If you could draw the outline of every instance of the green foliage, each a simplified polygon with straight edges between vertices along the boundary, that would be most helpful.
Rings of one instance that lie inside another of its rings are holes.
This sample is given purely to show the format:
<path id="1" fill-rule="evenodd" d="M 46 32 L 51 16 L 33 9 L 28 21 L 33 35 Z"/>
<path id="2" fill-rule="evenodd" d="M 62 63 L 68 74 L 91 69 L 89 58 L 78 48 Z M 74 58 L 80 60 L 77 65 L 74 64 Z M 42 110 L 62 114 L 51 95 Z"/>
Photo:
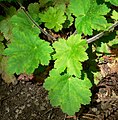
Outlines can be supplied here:
<path id="1" fill-rule="evenodd" d="M 117 20 L 118 20 L 118 12 L 117 12 L 114 10 L 113 10 L 111 18 Z"/>
<path id="2" fill-rule="evenodd" d="M 79 34 L 75 35 L 73 35 L 68 38 L 68 40 L 61 39 L 53 44 L 53 48 L 54 47 L 56 52 L 53 56 L 54 60 L 56 60 L 55 63 L 54 68 L 55 68 L 61 73 L 62 71 L 63 73 L 66 68 L 67 68 L 67 70 L 70 75 L 74 75 L 78 77 L 80 77 L 82 68 L 82 66 L 81 62 L 83 62 L 88 59 L 87 53 L 85 52 L 87 48 L 87 42 L 85 40 L 81 40 L 81 35 L 77 35 Z"/>
<path id="3" fill-rule="evenodd" d="M 114 40 L 108 42 L 108 45 L 112 47 L 112 46 L 117 45 L 118 45 L 118 30 L 117 33 L 115 34 L 117 34 L 115 38 L 116 39 L 112 39 Z"/>
<path id="4" fill-rule="evenodd" d="M 34 72 L 35 68 L 37 68 L 39 64 L 46 65 L 50 64 L 49 63 L 50 58 L 51 60 L 50 54 L 53 50 L 52 49 L 49 45 L 49 43 L 45 41 L 40 39 L 39 37 L 35 35 L 30 32 L 29 31 L 26 35 L 25 32 L 19 32 L 18 34 L 18 30 L 19 29 L 15 28 L 13 30 L 13 35 L 14 39 L 13 39 L 11 44 L 7 46 L 9 47 L 5 49 L 4 54 L 8 56 L 9 56 L 8 65 L 8 69 L 9 73 L 17 73 L 15 74 L 25 73 L 29 74 Z"/>
<path id="5" fill-rule="evenodd" d="M 25 11 L 21 8 L 16 11 L 15 7 L 5 8 L 4 13 L 5 11 L 5 16 L 0 16 L 0 65 L 1 69 L 0 73 L 2 73 L 2 78 L 8 83 L 15 81 L 14 73 L 18 74 L 25 73 L 29 74 L 33 73 L 36 68 L 40 65 L 48 65 L 53 58 L 54 64 L 54 68 L 50 71 L 49 76 L 45 81 L 44 86 L 49 92 L 49 97 L 50 101 L 53 106 L 60 106 L 63 111 L 64 112 L 70 115 L 74 115 L 74 113 L 79 111 L 81 104 L 85 105 L 90 103 L 90 98 L 91 94 L 90 89 L 92 85 L 90 81 L 87 77 L 90 73 L 94 74 L 94 79 L 97 80 L 100 74 L 93 70 L 95 62 L 89 62 L 94 59 L 91 46 L 95 47 L 94 48 L 94 53 L 100 53 L 100 55 L 110 53 L 109 48 L 111 48 L 118 45 L 118 31 L 113 29 L 113 33 L 108 33 L 112 31 L 112 30 L 107 31 L 109 25 L 114 24 L 112 22 L 118 23 L 118 14 L 117 10 L 113 10 L 114 6 L 118 6 L 118 0 L 107 0 L 103 1 L 93 0 L 41 0 L 36 3 L 30 3 Z M 93 44 L 88 47 L 88 42 L 83 38 L 89 38 L 97 33 L 101 31 L 105 31 L 106 36 L 101 38 Z M 56 39 L 57 41 L 50 40 L 51 35 L 53 37 L 58 36 L 63 38 Z M 11 42 L 4 43 L 7 47 L 6 49 L 3 44 L 4 38 Z M 89 66 L 89 72 L 87 76 L 85 71 L 83 71 L 88 69 Z M 41 25 L 41 29 L 39 30 L 38 24 Z M 10 2 L 16 0 L 4 0 Z M 77 34 L 74 33 L 75 29 L 77 30 Z M 51 32 L 50 36 L 47 32 Z M 52 41 L 50 43 L 45 40 Z M 111 4 L 105 3 L 110 2 Z M 97 83 L 98 81 L 93 82 Z"/>
<path id="6" fill-rule="evenodd" d="M 115 33 L 112 33 L 106 36 L 101 39 L 100 38 L 100 42 L 97 42 L 96 46 L 98 46 L 96 48 L 97 56 L 101 56 L 102 54 L 109 55 L 111 54 L 111 50 L 109 49 L 113 48 L 117 48 L 118 46 L 118 32 L 113 32 Z"/>
<path id="7" fill-rule="evenodd" d="M 50 77 L 47 78 L 45 82 L 44 86 L 48 91 L 49 89 L 49 97 L 50 101 L 53 106 L 60 106 L 63 111 L 64 112 L 70 115 L 72 115 L 80 109 L 82 103 L 83 105 L 87 104 L 91 101 L 90 100 L 91 93 L 89 89 L 91 86 L 91 84 L 89 80 L 84 75 L 83 79 L 84 77 L 83 81 L 81 77 L 82 63 L 80 62 L 83 62 L 88 59 L 87 53 L 85 52 L 88 46 L 86 41 L 81 39 L 81 35 L 75 34 L 77 35 L 71 35 L 67 40 L 61 39 L 53 44 L 53 48 L 54 48 L 56 53 L 52 56 L 55 61 L 54 69 L 50 72 Z M 65 72 L 65 69 L 67 71 L 64 75 L 60 75 Z M 82 91 L 82 95 L 81 93 L 80 91 Z"/>
<path id="8" fill-rule="evenodd" d="M 104 30 L 107 26 L 107 22 L 104 16 L 105 15 L 110 11 L 105 4 L 99 5 L 97 4 L 96 0 L 70 0 L 69 10 L 70 8 L 70 10 L 73 14 L 74 15 L 76 16 L 75 22 L 75 26 L 79 34 L 80 33 L 84 33 L 85 35 L 89 34 L 87 35 L 92 35 L 93 29 L 96 30 Z"/>
<path id="9" fill-rule="evenodd" d="M 53 69 L 50 73 L 50 77 L 47 78 L 45 83 L 44 86 L 49 92 L 49 97 L 50 101 L 53 106 L 60 106 L 64 113 L 66 113 L 70 115 L 74 115 L 74 113 L 78 111 L 80 108 L 82 103 L 83 104 L 89 104 L 90 100 L 91 93 L 89 89 L 90 89 L 91 85 L 90 81 L 85 77 L 84 80 L 82 80 L 76 77 L 73 77 L 68 74 L 60 75 L 58 70 Z"/>
<path id="10" fill-rule="evenodd" d="M 65 7 L 64 5 L 61 5 L 57 7 L 49 7 L 49 9 L 43 13 L 40 13 L 39 16 L 41 20 L 41 21 L 45 23 L 45 27 L 47 27 L 49 29 L 53 29 L 57 32 L 62 29 L 63 26 L 62 25 L 65 21 L 66 20 L 66 16 L 64 15 Z"/>

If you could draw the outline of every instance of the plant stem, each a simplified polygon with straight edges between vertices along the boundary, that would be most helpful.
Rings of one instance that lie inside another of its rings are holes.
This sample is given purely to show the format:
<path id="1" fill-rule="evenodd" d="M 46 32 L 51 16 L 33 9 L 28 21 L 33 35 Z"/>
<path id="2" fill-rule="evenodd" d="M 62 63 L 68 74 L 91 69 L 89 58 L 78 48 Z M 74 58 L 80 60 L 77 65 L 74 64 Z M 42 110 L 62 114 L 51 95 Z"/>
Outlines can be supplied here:
<path id="1" fill-rule="evenodd" d="M 33 19 L 30 15 L 25 9 L 22 5 L 22 4 L 18 2 L 19 6 L 20 4 L 21 9 L 23 9 L 23 10 L 26 15 L 36 27 L 38 27 L 42 33 L 43 33 L 48 37 L 55 41 L 58 39 L 55 38 L 46 31 L 41 28 Z"/>
<path id="2" fill-rule="evenodd" d="M 113 25 L 109 27 L 107 31 L 100 32 L 100 33 L 96 35 L 91 38 L 87 39 L 87 43 L 90 43 L 97 40 L 106 34 L 106 32 L 110 32 L 111 30 L 117 26 L 118 26 L 118 21 L 117 21 L 113 24 L 111 24 Z"/>

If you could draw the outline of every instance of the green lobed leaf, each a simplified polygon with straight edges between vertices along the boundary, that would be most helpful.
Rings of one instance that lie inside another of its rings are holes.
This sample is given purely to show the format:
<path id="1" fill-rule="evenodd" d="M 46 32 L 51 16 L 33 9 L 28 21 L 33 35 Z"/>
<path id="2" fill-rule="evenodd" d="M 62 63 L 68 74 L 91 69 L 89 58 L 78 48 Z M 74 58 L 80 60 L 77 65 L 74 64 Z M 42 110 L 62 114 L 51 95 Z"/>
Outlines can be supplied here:
<path id="1" fill-rule="evenodd" d="M 33 35 L 34 34 L 37 35 L 37 37 L 40 31 L 34 24 L 34 23 L 31 22 L 31 21 L 26 15 L 22 9 L 20 9 L 16 12 L 18 13 L 12 17 L 11 20 L 10 20 L 14 28 L 18 28 L 18 31 L 24 32 L 23 31 L 27 33 L 31 31 Z"/>
<path id="2" fill-rule="evenodd" d="M 118 12 L 114 10 L 113 10 L 111 18 L 117 20 L 118 20 Z"/>
<path id="3" fill-rule="evenodd" d="M 90 81 L 85 77 L 84 80 L 81 80 L 76 77 L 73 77 L 68 74 L 65 74 L 61 76 L 57 70 L 53 69 L 50 73 L 50 77 L 47 78 L 44 84 L 44 86 L 49 92 L 49 97 L 50 101 L 53 106 L 60 106 L 63 112 L 68 114 L 69 115 L 74 115 L 75 112 L 78 112 L 81 106 L 81 104 L 89 104 L 91 99 L 90 100 L 91 93 L 89 89 L 90 89 L 91 85 Z"/>
<path id="4" fill-rule="evenodd" d="M 54 68 L 55 68 L 61 73 L 62 71 L 63 73 L 66 68 L 67 68 L 67 72 L 71 75 L 76 75 L 74 76 L 80 77 L 82 68 L 82 66 L 81 62 L 83 62 L 88 59 L 87 53 L 85 52 L 87 48 L 87 42 L 85 40 L 81 40 L 81 35 L 77 35 L 79 34 L 75 35 L 71 35 L 67 40 L 61 39 L 60 39 L 54 43 L 53 42 L 53 46 L 56 52 L 53 56 L 54 60 L 56 60 L 55 63 Z"/>
<path id="5" fill-rule="evenodd" d="M 39 64 L 46 65 L 50 64 L 49 63 L 50 58 L 51 60 L 50 54 L 53 50 L 52 49 L 50 45 L 49 47 L 49 43 L 43 40 L 42 40 L 37 36 L 33 34 L 31 33 L 33 32 L 28 32 L 26 35 L 26 32 L 20 32 L 19 33 L 18 28 L 14 28 L 16 29 L 13 29 L 13 34 L 14 38 L 11 44 L 8 45 L 8 48 L 6 48 L 4 54 L 8 56 L 9 57 L 8 64 L 8 70 L 10 73 L 14 73 L 18 74 L 22 73 L 26 73 L 29 74 L 34 72 L 35 68 L 37 68 Z"/>
<path id="6" fill-rule="evenodd" d="M 107 26 L 107 22 L 104 16 L 105 15 L 110 11 L 106 5 L 105 4 L 99 5 L 97 4 L 96 0 L 70 0 L 70 3 L 69 8 L 72 14 L 76 16 L 75 22 L 75 26 L 79 34 L 80 33 L 84 33 L 85 35 L 89 34 L 87 35 L 92 35 L 93 33 L 93 29 L 96 30 L 104 30 Z"/>
<path id="7" fill-rule="evenodd" d="M 62 29 L 63 26 L 62 25 L 65 21 L 66 20 L 66 16 L 64 15 L 65 7 L 64 5 L 60 5 L 57 7 L 49 7 L 49 9 L 43 13 L 40 13 L 39 16 L 41 20 L 41 21 L 45 23 L 45 27 L 50 28 L 48 29 L 53 29 L 57 32 Z"/>

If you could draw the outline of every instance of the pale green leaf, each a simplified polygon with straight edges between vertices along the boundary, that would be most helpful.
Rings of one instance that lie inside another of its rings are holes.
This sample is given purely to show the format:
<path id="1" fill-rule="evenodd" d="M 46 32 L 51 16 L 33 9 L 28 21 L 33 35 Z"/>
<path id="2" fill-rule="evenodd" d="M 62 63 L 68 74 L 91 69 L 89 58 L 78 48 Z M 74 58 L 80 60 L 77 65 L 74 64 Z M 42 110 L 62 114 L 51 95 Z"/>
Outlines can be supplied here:
<path id="1" fill-rule="evenodd" d="M 87 35 L 92 35 L 93 33 L 93 29 L 96 30 L 105 30 L 105 29 L 107 26 L 107 22 L 104 16 L 105 15 L 110 11 L 106 5 L 105 4 L 99 5 L 96 3 L 96 0 L 70 0 L 70 3 L 69 8 L 72 14 L 76 16 L 75 22 L 75 26 L 79 34 L 80 33 L 84 33 L 85 35 L 89 34 Z"/>
<path id="2" fill-rule="evenodd" d="M 105 43 L 101 42 L 101 46 L 97 47 L 96 51 L 100 53 L 107 53 L 105 54 L 110 53 L 110 50 L 107 44 L 108 43 Z"/>
<path id="3" fill-rule="evenodd" d="M 8 70 L 10 73 L 14 73 L 18 74 L 22 73 L 26 73 L 29 74 L 34 72 L 35 68 L 37 68 L 39 64 L 46 65 L 50 64 L 49 63 L 50 58 L 51 60 L 50 54 L 53 50 L 52 49 L 49 45 L 49 43 L 43 40 L 42 40 L 37 36 L 33 34 L 31 33 L 33 32 L 28 32 L 27 34 L 24 32 L 19 32 L 18 34 L 18 29 L 13 29 L 13 34 L 14 38 L 12 43 L 8 45 L 8 48 L 6 48 L 4 54 L 8 56 L 9 56 L 8 65 Z"/>
<path id="4" fill-rule="evenodd" d="M 109 46 L 118 45 L 118 33 L 115 38 L 115 39 L 112 40 L 108 42 L 108 44 Z"/>
<path id="5" fill-rule="evenodd" d="M 43 13 L 40 13 L 39 16 L 41 20 L 41 21 L 45 23 L 45 27 L 50 28 L 48 29 L 53 29 L 57 32 L 62 29 L 63 26 L 62 25 L 65 21 L 66 20 L 66 16 L 64 15 L 65 7 L 64 5 L 61 5 L 57 7 L 49 7 L 49 9 Z"/>
<path id="6" fill-rule="evenodd" d="M 58 69 L 59 73 L 64 72 L 64 71 L 67 67 L 67 70 L 70 75 L 74 75 L 80 77 L 82 68 L 82 66 L 81 62 L 83 62 L 88 59 L 87 53 L 85 52 L 87 48 L 87 42 L 85 40 L 81 40 L 81 35 L 77 35 L 79 34 L 75 35 L 71 35 L 67 40 L 61 39 L 53 44 L 53 48 L 54 47 L 56 52 L 53 56 L 53 57 L 56 61 L 55 62 L 54 68 Z"/>
<path id="7" fill-rule="evenodd" d="M 83 79 L 85 80 L 81 80 L 75 77 L 73 77 L 67 74 L 65 74 L 61 76 L 58 71 L 53 69 L 50 73 L 50 77 L 47 78 L 44 84 L 44 86 L 49 92 L 49 97 L 50 101 L 53 106 L 60 106 L 63 112 L 68 114 L 69 115 L 74 115 L 76 111 L 77 112 L 78 112 L 81 106 L 81 104 L 85 104 L 83 105 L 89 104 L 91 99 L 90 100 L 91 93 L 89 89 L 90 89 L 91 85 L 90 81 L 86 78 Z"/>

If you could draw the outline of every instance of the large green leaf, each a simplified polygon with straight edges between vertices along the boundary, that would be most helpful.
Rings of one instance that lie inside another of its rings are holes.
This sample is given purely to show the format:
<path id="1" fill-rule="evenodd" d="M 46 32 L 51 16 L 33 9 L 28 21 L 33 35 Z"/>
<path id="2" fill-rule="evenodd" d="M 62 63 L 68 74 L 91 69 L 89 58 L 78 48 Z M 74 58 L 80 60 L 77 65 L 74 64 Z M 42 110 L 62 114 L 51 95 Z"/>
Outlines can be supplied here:
<path id="1" fill-rule="evenodd" d="M 66 16 L 64 14 L 65 6 L 64 5 L 60 5 L 57 7 L 58 6 L 54 7 L 49 7 L 49 8 L 46 12 L 42 13 L 39 14 L 39 16 L 41 20 L 41 21 L 45 23 L 45 27 L 49 28 L 50 29 L 54 29 L 56 32 L 62 29 L 63 26 L 62 25 L 65 21 L 66 20 Z"/>
<path id="2" fill-rule="evenodd" d="M 67 40 L 61 39 L 53 44 L 53 48 L 54 47 L 56 52 L 53 57 L 56 61 L 55 62 L 54 68 L 58 69 L 59 73 L 64 72 L 64 71 L 67 67 L 67 71 L 70 75 L 74 75 L 80 77 L 82 68 L 82 66 L 81 62 L 83 62 L 88 59 L 87 53 L 85 52 L 87 48 L 87 42 L 85 40 L 81 40 L 81 35 L 77 35 L 79 34 L 75 35 L 71 35 Z"/>
<path id="3" fill-rule="evenodd" d="M 94 29 L 95 30 L 104 30 L 107 26 L 107 22 L 104 16 L 105 15 L 109 12 L 109 10 L 105 4 L 99 5 L 96 3 L 96 0 L 70 0 L 70 3 L 69 8 L 72 14 L 76 16 L 75 22 L 75 26 L 79 34 L 80 33 L 84 33 L 85 35 L 89 34 L 87 35 L 91 35 L 93 34 L 92 30 Z"/>
<path id="4" fill-rule="evenodd" d="M 75 77 L 73 77 L 67 74 L 61 76 L 58 71 L 53 69 L 50 73 L 50 77 L 47 78 L 44 84 L 44 86 L 48 91 L 49 89 L 49 97 L 50 101 L 53 106 L 60 106 L 63 112 L 68 114 L 70 115 L 74 115 L 75 112 L 79 111 L 81 104 L 89 104 L 91 99 L 90 100 L 91 93 L 89 89 L 90 89 L 91 85 L 90 81 L 85 77 L 84 80 L 81 80 Z"/>
<path id="5" fill-rule="evenodd" d="M 50 54 L 53 50 L 52 49 L 49 45 L 49 43 L 43 40 L 42 40 L 37 36 L 33 34 L 31 33 L 33 32 L 28 32 L 27 34 L 24 32 L 19 32 L 17 28 L 16 27 L 13 31 L 13 34 L 14 38 L 11 44 L 8 45 L 8 48 L 6 48 L 4 54 L 8 56 L 9 56 L 8 65 L 8 70 L 10 73 L 14 73 L 18 74 L 23 73 L 27 73 L 29 74 L 34 72 L 35 68 L 37 68 L 39 64 L 46 65 L 50 64 L 49 63 L 50 58 L 51 60 Z"/>

